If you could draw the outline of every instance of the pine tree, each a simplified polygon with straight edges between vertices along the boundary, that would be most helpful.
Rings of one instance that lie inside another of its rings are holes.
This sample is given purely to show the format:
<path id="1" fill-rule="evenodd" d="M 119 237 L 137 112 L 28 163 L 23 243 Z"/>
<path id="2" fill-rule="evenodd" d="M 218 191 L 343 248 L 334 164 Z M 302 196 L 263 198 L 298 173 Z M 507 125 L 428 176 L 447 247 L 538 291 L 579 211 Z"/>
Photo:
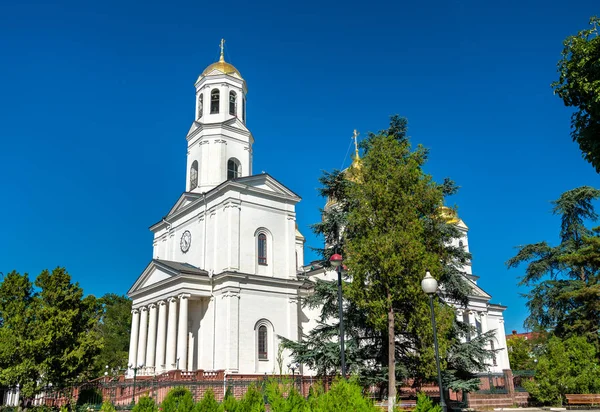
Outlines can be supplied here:
<path id="1" fill-rule="evenodd" d="M 564 192 L 554 203 L 553 213 L 561 217 L 560 244 L 552 247 L 545 241 L 518 247 L 518 254 L 507 262 L 508 268 L 514 268 L 526 263 L 525 274 L 519 284 L 531 288 L 527 295 L 530 314 L 524 323 L 528 329 L 549 331 L 561 338 L 567 338 L 571 336 L 585 336 L 600 352 L 600 332 L 597 327 L 600 314 L 600 243 L 597 232 L 585 227 L 585 221 L 595 222 L 599 218 L 593 207 L 593 201 L 600 198 L 600 190 L 586 186 Z"/>

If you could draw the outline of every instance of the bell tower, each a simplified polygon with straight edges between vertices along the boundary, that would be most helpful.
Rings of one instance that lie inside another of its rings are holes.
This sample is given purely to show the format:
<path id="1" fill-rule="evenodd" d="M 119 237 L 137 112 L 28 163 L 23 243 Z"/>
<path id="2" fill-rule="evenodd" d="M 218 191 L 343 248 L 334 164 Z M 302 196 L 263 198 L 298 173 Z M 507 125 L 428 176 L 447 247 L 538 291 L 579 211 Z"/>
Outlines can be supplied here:
<path id="1" fill-rule="evenodd" d="M 195 83 L 196 97 L 194 120 L 186 139 L 188 140 L 187 156 L 186 191 L 193 192 L 206 192 L 227 180 L 252 174 L 252 146 L 254 138 L 246 126 L 246 102 L 247 86 L 239 71 L 224 59 L 224 38 L 220 44 L 220 57 L 218 61 L 210 65 L 204 70 Z"/>

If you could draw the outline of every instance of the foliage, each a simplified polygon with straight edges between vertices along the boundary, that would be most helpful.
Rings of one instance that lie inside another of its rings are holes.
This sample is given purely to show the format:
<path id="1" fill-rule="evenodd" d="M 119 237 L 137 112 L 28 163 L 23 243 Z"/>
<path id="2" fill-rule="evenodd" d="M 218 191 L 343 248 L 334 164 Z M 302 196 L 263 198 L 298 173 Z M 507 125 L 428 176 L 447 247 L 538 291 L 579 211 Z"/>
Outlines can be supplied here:
<path id="1" fill-rule="evenodd" d="M 291 382 L 283 382 L 276 380 L 270 380 L 267 384 L 265 390 L 270 408 L 271 412 L 310 412 L 311 410 L 308 405 L 308 401 L 299 393 Z M 311 395 L 309 391 L 309 398 L 314 397 L 314 393 Z"/>
<path id="2" fill-rule="evenodd" d="M 566 393 L 600 393 L 600 365 L 596 360 L 596 351 L 594 346 L 587 342 L 585 338 L 573 336 L 565 340 L 554 337 L 550 338 L 543 353 L 538 360 L 535 378 L 530 381 L 525 381 L 523 385 L 534 399 L 543 404 L 563 405 Z"/>
<path id="3" fill-rule="evenodd" d="M 62 387 L 69 381 L 79 378 L 89 378 L 90 366 L 92 360 L 99 352 L 102 342 L 94 331 L 98 318 L 99 307 L 96 300 L 93 296 L 83 297 L 83 292 L 78 283 L 72 283 L 71 278 L 64 268 L 57 268 L 50 272 L 46 269 L 36 278 L 35 285 L 39 290 L 33 301 L 35 316 L 33 327 L 35 328 L 34 336 L 38 360 L 39 372 L 45 383 L 51 383 L 58 387 Z"/>
<path id="4" fill-rule="evenodd" d="M 142 396 L 134 406 L 132 409 L 132 412 L 158 412 L 158 408 L 155 402 L 151 397 L 147 396 Z"/>
<path id="5" fill-rule="evenodd" d="M 357 382 L 340 379 L 333 384 L 328 392 L 313 398 L 310 402 L 311 412 L 345 412 L 349 411 L 360 412 L 376 412 L 380 410 L 374 406 L 373 401 L 362 394 L 362 388 Z"/>
<path id="6" fill-rule="evenodd" d="M 107 400 L 103 402 L 100 409 L 101 412 L 116 412 L 116 409 L 114 405 L 108 400 Z"/>
<path id="7" fill-rule="evenodd" d="M 206 391 L 201 401 L 198 402 L 194 407 L 194 412 L 218 412 L 219 408 L 219 403 L 216 401 L 213 390 L 209 388 Z"/>
<path id="8" fill-rule="evenodd" d="M 536 366 L 536 346 L 538 345 L 535 341 L 529 340 L 521 336 L 518 336 L 507 339 L 507 346 L 509 361 L 512 370 L 533 370 Z"/>
<path id="9" fill-rule="evenodd" d="M 265 412 L 265 406 L 263 396 L 261 392 L 257 388 L 254 384 L 248 387 L 248 388 L 243 398 L 239 402 L 237 407 L 236 412 Z"/>
<path id="10" fill-rule="evenodd" d="M 237 412 L 237 407 L 238 409 L 239 404 L 237 400 L 234 396 L 232 392 L 231 387 L 228 387 L 225 394 L 224 399 L 220 406 L 220 411 L 223 412 Z"/>
<path id="11" fill-rule="evenodd" d="M 161 408 L 163 412 L 190 412 L 194 407 L 194 403 L 193 398 L 191 392 L 187 388 L 181 387 L 177 387 L 170 390 L 165 398 L 161 404 Z"/>
<path id="12" fill-rule="evenodd" d="M 11 387 L 19 385 L 22 396 L 29 397 L 37 391 L 40 374 L 36 361 L 39 357 L 34 346 L 34 331 L 32 327 L 35 317 L 32 306 L 34 296 L 33 285 L 27 274 L 22 275 L 14 271 L 4 277 L 3 281 L 0 285 L 0 384 Z"/>
<path id="13" fill-rule="evenodd" d="M 589 23 L 591 27 L 565 39 L 561 59 L 558 63 L 559 80 L 551 84 L 555 92 L 563 101 L 565 105 L 576 109 L 571 118 L 572 136 L 573 140 L 578 143 L 583 156 L 600 174 L 600 37 L 598 33 L 599 17 L 592 17 Z"/>
<path id="14" fill-rule="evenodd" d="M 417 396 L 417 400 L 415 408 L 412 412 L 442 412 L 442 409 L 440 405 L 434 405 L 432 400 L 424 393 L 420 392 Z"/>
<path id="15" fill-rule="evenodd" d="M 587 186 L 583 186 L 563 193 L 554 203 L 553 213 L 561 216 L 560 245 L 552 247 L 545 241 L 519 247 L 518 254 L 507 262 L 509 268 L 517 267 L 524 263 L 528 263 L 520 285 L 532 288 L 526 295 L 530 313 L 524 325 L 530 330 L 550 330 L 558 337 L 583 336 L 596 346 L 596 351 L 600 354 L 600 338 L 598 328 L 598 320 L 600 316 L 600 242 L 597 232 L 588 229 L 585 225 L 586 220 L 594 222 L 598 217 L 591 202 L 600 198 L 600 190 Z"/>
<path id="16" fill-rule="evenodd" d="M 456 320 L 453 310 L 443 299 L 466 305 L 470 288 L 462 275 L 462 263 L 471 257 L 463 248 L 456 246 L 461 233 L 439 210 L 445 196 L 456 193 L 456 187 L 448 178 L 441 184 L 436 183 L 421 170 L 427 159 L 427 151 L 420 146 L 413 150 L 408 139 L 406 119 L 393 116 L 388 130 L 372 134 L 361 145 L 366 155 L 347 170 L 325 173 L 321 179 L 320 194 L 328 198 L 321 222 L 313 225 L 313 230 L 325 239 L 325 247 L 319 250 L 327 268 L 329 256 L 335 252 L 343 254 L 349 273 L 343 283 L 346 360 L 349 371 L 359 375 L 361 383 L 387 386 L 390 375 L 389 368 L 395 356 L 397 368 L 393 374 L 396 379 L 413 377 L 416 383 L 436 378 L 429 302 L 419 286 L 427 268 L 438 278 L 445 294 L 434 302 L 444 369 L 446 386 L 455 389 L 477 390 L 479 381 L 474 373 L 483 370 L 491 352 L 485 349 L 493 332 L 462 343 L 460 338 L 474 332 L 470 326 Z M 321 374 L 330 374 L 339 371 L 340 358 L 337 338 L 339 331 L 337 288 L 335 281 L 317 280 L 311 284 L 313 292 L 302 304 L 310 308 L 322 308 L 317 327 L 301 342 L 282 341 L 297 362 L 307 365 Z M 387 329 L 393 318 L 394 327 Z M 391 341 L 393 350 L 389 351 Z"/>
<path id="17" fill-rule="evenodd" d="M 107 294 L 97 300 L 101 308 L 99 321 L 96 325 L 96 332 L 102 340 L 103 346 L 99 353 L 96 357 L 94 363 L 94 370 L 96 374 L 103 373 L 106 365 L 113 369 L 122 369 L 127 368 L 131 322 L 131 300 L 125 296 L 121 296 L 114 294 Z"/>

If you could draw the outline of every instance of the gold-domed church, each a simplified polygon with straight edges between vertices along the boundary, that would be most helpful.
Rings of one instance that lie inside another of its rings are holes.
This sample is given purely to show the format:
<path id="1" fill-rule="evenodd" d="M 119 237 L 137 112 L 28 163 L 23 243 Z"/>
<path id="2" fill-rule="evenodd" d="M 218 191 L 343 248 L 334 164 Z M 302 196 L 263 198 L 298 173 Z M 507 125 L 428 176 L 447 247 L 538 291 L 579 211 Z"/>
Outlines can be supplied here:
<path id="1" fill-rule="evenodd" d="M 224 59 L 224 41 L 221 41 L 220 59 L 203 70 L 195 83 L 195 102 L 192 123 L 187 135 L 186 176 L 182 193 L 164 217 L 158 217 L 150 229 L 153 234 L 152 258 L 127 293 L 133 302 L 128 375 L 155 375 L 174 370 L 193 371 L 201 369 L 207 371 L 224 370 L 226 374 L 263 374 L 278 371 L 277 357 L 280 337 L 297 340 L 317 325 L 319 310 L 301 307 L 299 298 L 307 293 L 305 278 L 335 279 L 335 273 L 320 267 L 304 267 L 304 238 L 297 228 L 295 208 L 301 197 L 267 173 L 253 174 L 252 166 L 254 138 L 246 123 L 246 106 L 247 84 L 240 71 Z M 465 277 L 472 283 L 474 292 L 469 308 L 458 315 L 481 330 L 498 329 L 497 358 L 490 370 L 508 369 L 502 314 L 504 307 L 489 303 L 490 296 L 478 288 L 468 261 L 465 265 Z M 468 251 L 467 226 L 453 214 L 464 235 L 460 242 Z M 291 362 L 284 351 L 283 366 Z M 354 167 L 360 167 L 357 149 Z M 300 373 L 311 373 L 300 364 Z"/>

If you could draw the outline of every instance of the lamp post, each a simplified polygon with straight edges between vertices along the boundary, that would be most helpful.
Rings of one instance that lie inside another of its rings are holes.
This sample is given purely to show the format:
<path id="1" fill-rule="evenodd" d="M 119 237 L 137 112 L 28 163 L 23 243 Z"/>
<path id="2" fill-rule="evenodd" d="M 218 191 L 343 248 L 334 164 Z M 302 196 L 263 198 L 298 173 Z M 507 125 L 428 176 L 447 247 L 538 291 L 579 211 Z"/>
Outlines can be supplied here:
<path id="1" fill-rule="evenodd" d="M 440 394 L 440 405 L 443 411 L 443 412 L 447 412 L 447 408 L 444 397 L 444 393 L 441 376 L 441 372 L 439 358 L 439 353 L 434 309 L 433 302 L 433 297 L 436 293 L 438 288 L 438 284 L 435 278 L 432 277 L 428 270 L 425 277 L 421 282 L 422 290 L 429 296 L 430 302 L 432 324 L 434 340 L 435 355 L 438 378 L 438 382 Z"/>
<path id="2" fill-rule="evenodd" d="M 332 266 L 336 269 L 338 277 L 338 295 L 339 315 L 340 327 L 339 325 L 340 343 L 341 374 L 344 379 L 346 376 L 345 353 L 344 330 L 343 312 L 342 291 L 342 262 L 343 258 L 342 255 L 336 253 L 329 258 L 330 262 Z"/>
<path id="3" fill-rule="evenodd" d="M 299 365 L 298 363 L 294 363 L 292 364 L 288 364 L 288 370 L 289 368 L 292 372 L 293 378 L 293 382 L 295 386 L 296 384 L 295 376 L 295 372 L 298 368 L 299 371 Z"/>
<path id="4" fill-rule="evenodd" d="M 139 366 L 137 366 L 129 365 L 130 369 L 132 369 L 134 373 L 133 381 L 132 400 L 132 405 L 135 404 L 135 398 L 136 380 L 138 368 L 139 369 L 143 368 L 144 365 L 143 364 L 139 364 Z"/>

